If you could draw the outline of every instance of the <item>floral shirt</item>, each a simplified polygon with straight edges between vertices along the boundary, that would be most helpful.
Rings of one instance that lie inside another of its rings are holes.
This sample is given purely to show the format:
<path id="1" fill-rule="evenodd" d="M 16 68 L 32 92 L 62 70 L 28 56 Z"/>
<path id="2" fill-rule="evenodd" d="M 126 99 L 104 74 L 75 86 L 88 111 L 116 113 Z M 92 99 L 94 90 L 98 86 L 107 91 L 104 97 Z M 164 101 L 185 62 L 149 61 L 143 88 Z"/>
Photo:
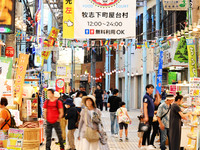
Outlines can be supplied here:
<path id="1" fill-rule="evenodd" d="M 165 128 L 169 128 L 169 116 L 170 112 L 168 112 L 169 107 L 165 102 L 163 103 L 158 107 L 157 116 L 161 118 L 163 116 L 164 116 L 161 121 L 162 121 L 163 125 L 164 123 Z M 168 113 L 167 114 L 167 115 L 164 114 Z"/>

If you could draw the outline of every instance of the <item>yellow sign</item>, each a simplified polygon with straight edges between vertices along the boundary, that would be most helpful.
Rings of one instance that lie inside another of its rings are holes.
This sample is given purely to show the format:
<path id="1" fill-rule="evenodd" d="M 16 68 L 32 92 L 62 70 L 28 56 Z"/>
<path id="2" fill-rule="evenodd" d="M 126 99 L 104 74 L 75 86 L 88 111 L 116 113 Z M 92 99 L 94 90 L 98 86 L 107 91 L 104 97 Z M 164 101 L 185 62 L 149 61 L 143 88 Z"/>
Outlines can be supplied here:
<path id="1" fill-rule="evenodd" d="M 55 41 L 58 36 L 58 32 L 59 34 L 60 30 L 54 27 L 52 27 L 51 31 L 48 37 L 48 39 L 49 39 L 53 38 Z"/>
<path id="2" fill-rule="evenodd" d="M 26 72 L 27 64 L 28 66 L 29 55 L 27 54 L 21 54 L 23 53 L 19 54 L 19 59 L 16 75 L 15 88 L 16 96 L 17 100 L 16 100 L 19 105 L 21 106 L 22 102 L 22 98 L 23 88 L 24 80 Z"/>
<path id="3" fill-rule="evenodd" d="M 74 0 L 63 0 L 63 38 L 73 39 L 74 37 Z"/>

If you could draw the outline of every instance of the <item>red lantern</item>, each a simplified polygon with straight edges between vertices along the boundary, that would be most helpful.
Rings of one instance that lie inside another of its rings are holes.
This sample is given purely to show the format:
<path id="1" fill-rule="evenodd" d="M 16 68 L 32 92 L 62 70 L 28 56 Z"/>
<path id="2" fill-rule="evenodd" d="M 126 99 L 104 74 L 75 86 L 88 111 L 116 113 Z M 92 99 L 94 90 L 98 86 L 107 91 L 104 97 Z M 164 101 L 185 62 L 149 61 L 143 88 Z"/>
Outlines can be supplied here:
<path id="1" fill-rule="evenodd" d="M 14 48 L 12 47 L 6 47 L 5 54 L 7 57 L 13 57 L 14 55 Z"/>

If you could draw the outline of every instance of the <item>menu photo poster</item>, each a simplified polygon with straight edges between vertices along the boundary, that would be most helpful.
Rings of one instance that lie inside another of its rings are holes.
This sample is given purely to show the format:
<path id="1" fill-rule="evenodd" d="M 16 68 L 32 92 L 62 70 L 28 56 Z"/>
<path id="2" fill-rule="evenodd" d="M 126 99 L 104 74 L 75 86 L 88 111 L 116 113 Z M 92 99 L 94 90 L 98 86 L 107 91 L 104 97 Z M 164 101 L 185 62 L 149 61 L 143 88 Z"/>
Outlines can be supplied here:
<path id="1" fill-rule="evenodd" d="M 2 150 L 7 147 L 8 131 L 9 130 L 0 130 L 0 150 Z"/>
<path id="2" fill-rule="evenodd" d="M 8 132 L 8 136 L 7 149 L 10 150 L 22 150 L 23 143 L 24 131 L 25 130 L 18 129 L 10 128 Z"/>

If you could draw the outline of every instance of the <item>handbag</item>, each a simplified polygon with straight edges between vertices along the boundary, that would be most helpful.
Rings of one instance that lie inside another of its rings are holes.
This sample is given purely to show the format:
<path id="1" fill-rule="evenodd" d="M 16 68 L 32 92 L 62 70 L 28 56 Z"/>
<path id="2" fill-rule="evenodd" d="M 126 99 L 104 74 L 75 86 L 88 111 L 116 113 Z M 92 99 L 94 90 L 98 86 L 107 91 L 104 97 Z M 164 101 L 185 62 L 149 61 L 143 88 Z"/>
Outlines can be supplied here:
<path id="1" fill-rule="evenodd" d="M 153 121 L 153 122 L 157 122 L 158 120 L 156 114 L 154 114 Z"/>
<path id="2" fill-rule="evenodd" d="M 120 118 L 123 123 L 130 124 L 130 121 L 127 115 L 126 116 L 120 107 L 121 113 L 121 114 Z"/>
<path id="3" fill-rule="evenodd" d="M 99 137 L 99 132 L 96 130 L 95 130 L 88 126 L 87 117 L 87 109 L 85 109 L 85 123 L 86 125 L 85 136 L 84 136 L 88 142 L 95 142 L 99 141 L 100 135 Z"/>

